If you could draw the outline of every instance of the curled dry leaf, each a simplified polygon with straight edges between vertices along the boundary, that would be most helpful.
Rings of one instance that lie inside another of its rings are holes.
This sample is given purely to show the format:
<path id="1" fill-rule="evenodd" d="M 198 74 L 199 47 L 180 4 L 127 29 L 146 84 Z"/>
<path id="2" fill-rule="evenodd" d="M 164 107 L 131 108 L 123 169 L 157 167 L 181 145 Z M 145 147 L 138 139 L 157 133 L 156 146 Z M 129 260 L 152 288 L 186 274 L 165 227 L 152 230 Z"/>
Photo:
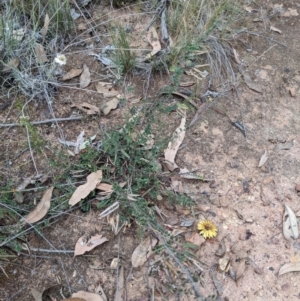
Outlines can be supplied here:
<path id="1" fill-rule="evenodd" d="M 20 62 L 19 58 L 15 57 L 13 58 L 6 64 L 4 64 L 4 67 L 2 71 L 5 72 L 9 71 L 18 67 L 20 63 Z"/>
<path id="2" fill-rule="evenodd" d="M 152 248 L 156 245 L 158 241 L 156 239 L 148 237 L 142 242 L 138 245 L 132 254 L 131 260 L 133 268 L 134 267 L 138 267 L 144 264 L 152 253 Z"/>
<path id="3" fill-rule="evenodd" d="M 109 240 L 105 237 L 101 237 L 103 236 L 99 234 L 99 235 L 92 236 L 88 241 L 86 238 L 86 236 L 83 236 L 79 238 L 75 246 L 74 255 L 74 257 L 81 255 L 93 249 L 97 246 L 102 244 Z"/>
<path id="4" fill-rule="evenodd" d="M 103 299 L 100 295 L 93 293 L 91 293 L 83 291 L 78 291 L 77 293 L 73 293 L 72 296 L 72 298 L 66 300 L 71 301 L 79 301 L 83 300 L 88 301 L 103 301 Z"/>
<path id="5" fill-rule="evenodd" d="M 62 78 L 63 81 L 65 81 L 73 78 L 78 76 L 82 73 L 83 69 L 72 68 L 72 69 L 65 74 Z"/>
<path id="6" fill-rule="evenodd" d="M 31 293 L 35 301 L 42 301 L 42 298 L 43 292 L 41 292 L 35 289 L 36 288 L 31 288 L 30 291 L 31 289 Z"/>
<path id="7" fill-rule="evenodd" d="M 154 27 L 150 27 L 147 37 L 148 41 L 151 45 L 153 49 L 150 54 L 150 57 L 154 55 L 161 50 L 161 46 L 158 35 Z"/>
<path id="8" fill-rule="evenodd" d="M 243 75 L 244 80 L 247 86 L 251 89 L 255 91 L 255 92 L 262 93 L 262 89 L 261 85 L 258 84 L 253 82 L 253 81 L 250 76 L 247 72 L 244 72 Z"/>
<path id="9" fill-rule="evenodd" d="M 220 258 L 218 261 L 218 264 L 220 271 L 224 272 L 228 272 L 231 265 L 230 264 L 230 259 L 227 257 L 222 257 L 224 258 Z"/>
<path id="10" fill-rule="evenodd" d="M 122 266 L 120 266 L 118 273 L 118 277 L 117 286 L 115 294 L 114 301 L 124 301 L 125 299 L 125 282 L 124 271 L 124 267 Z"/>
<path id="11" fill-rule="evenodd" d="M 50 187 L 50 188 L 46 190 L 42 198 L 42 199 L 33 211 L 29 213 L 27 217 L 25 217 L 22 221 L 25 225 L 25 223 L 29 223 L 31 224 L 36 222 L 42 219 L 47 213 L 50 208 L 50 205 L 52 194 L 54 187 Z"/>
<path id="12" fill-rule="evenodd" d="M 217 291 L 219 296 L 221 296 L 223 293 L 223 287 L 220 281 L 218 280 L 217 276 L 216 265 L 217 267 L 216 263 L 210 270 L 210 275 L 212 279 Z"/>
<path id="13" fill-rule="evenodd" d="M 89 69 L 85 63 L 83 66 L 83 71 L 80 77 L 80 88 L 83 89 L 85 88 L 89 85 L 91 81 L 90 77 L 90 73 Z"/>
<path id="14" fill-rule="evenodd" d="M 72 105 L 72 107 L 76 107 L 80 110 L 84 112 L 88 115 L 91 115 L 100 114 L 100 112 L 99 108 L 95 106 L 85 102 L 84 102 L 80 104 L 76 104 Z"/>
<path id="15" fill-rule="evenodd" d="M 282 31 L 272 26 L 271 25 L 270 30 L 276 32 L 280 34 L 282 33 Z"/>
<path id="16" fill-rule="evenodd" d="M 287 273 L 292 272 L 299 272 L 300 270 L 300 262 L 296 262 L 294 263 L 289 263 L 282 266 L 279 271 L 278 276 L 280 276 Z"/>
<path id="17" fill-rule="evenodd" d="M 283 217 L 283 231 L 284 237 L 288 240 L 292 238 L 295 239 L 297 239 L 299 235 L 298 228 L 297 218 L 296 218 L 295 214 L 289 206 L 285 205 L 285 211 Z"/>
<path id="18" fill-rule="evenodd" d="M 267 152 L 266 149 L 263 155 L 262 155 L 258 165 L 258 167 L 261 167 L 267 162 L 268 158 Z"/>
<path id="19" fill-rule="evenodd" d="M 246 266 L 246 259 L 244 258 L 242 258 L 239 263 L 236 269 L 235 274 L 235 281 L 237 282 L 244 274 Z"/>
<path id="20" fill-rule="evenodd" d="M 74 205 L 81 201 L 83 199 L 88 196 L 89 193 L 95 189 L 97 185 L 101 182 L 102 178 L 102 170 L 98 170 L 97 172 L 94 172 L 87 176 L 87 183 L 84 184 L 79 186 L 75 191 L 69 201 L 69 205 L 73 206 Z"/>
<path id="21" fill-rule="evenodd" d="M 185 127 L 186 123 L 186 117 L 183 117 L 180 125 L 175 131 L 173 135 L 172 140 L 168 143 L 168 147 L 164 152 L 165 162 L 164 162 L 170 171 L 172 171 L 178 167 L 174 160 L 178 150 L 185 136 L 185 131 L 186 131 Z"/>
<path id="22" fill-rule="evenodd" d="M 241 59 L 240 61 L 239 55 L 236 50 L 235 48 L 232 48 L 233 53 L 235 61 L 237 64 L 241 64 Z"/>
<path id="23" fill-rule="evenodd" d="M 225 237 L 220 241 L 217 251 L 215 253 L 216 256 L 221 257 L 226 253 Z"/>
<path id="24" fill-rule="evenodd" d="M 77 29 L 81 31 L 87 30 L 88 29 L 88 25 L 84 22 L 82 22 L 78 24 Z"/>
<path id="25" fill-rule="evenodd" d="M 103 94 L 104 98 L 115 97 L 119 94 L 119 92 L 113 89 L 113 85 L 111 83 L 103 82 L 99 82 L 95 84 L 97 92 Z"/>
<path id="26" fill-rule="evenodd" d="M 109 114 L 111 110 L 116 109 L 119 103 L 119 102 L 118 98 L 114 98 L 110 100 L 109 100 L 106 102 L 100 105 L 100 108 L 104 115 L 105 115 Z"/>
<path id="27" fill-rule="evenodd" d="M 206 240 L 203 237 L 203 236 L 196 232 L 192 233 L 191 235 L 191 233 L 187 233 L 185 236 L 185 240 L 194 244 L 200 247 Z"/>
<path id="28" fill-rule="evenodd" d="M 46 42 L 45 41 L 45 38 L 47 33 L 50 21 L 50 19 L 48 13 L 46 13 L 44 21 L 44 27 L 42 29 L 42 36 L 43 38 L 42 43 Z"/>
<path id="29" fill-rule="evenodd" d="M 48 59 L 45 52 L 44 47 L 40 44 L 36 43 L 35 48 L 36 59 L 38 64 L 42 64 L 48 62 Z"/>
<path id="30" fill-rule="evenodd" d="M 23 179 L 23 180 L 17 187 L 14 192 L 15 200 L 16 198 L 17 203 L 23 203 L 24 198 L 23 197 L 22 190 L 23 190 L 30 184 L 32 184 L 36 182 L 33 180 L 34 176 L 30 176 L 30 177 Z"/>

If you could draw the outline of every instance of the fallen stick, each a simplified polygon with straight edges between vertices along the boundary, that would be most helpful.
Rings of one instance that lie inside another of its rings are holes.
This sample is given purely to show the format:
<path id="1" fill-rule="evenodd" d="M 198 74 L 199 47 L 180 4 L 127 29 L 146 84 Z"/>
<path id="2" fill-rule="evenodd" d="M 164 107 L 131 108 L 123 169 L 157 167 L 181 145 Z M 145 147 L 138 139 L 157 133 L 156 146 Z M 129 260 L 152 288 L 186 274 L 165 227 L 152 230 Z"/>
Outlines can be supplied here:
<path id="1" fill-rule="evenodd" d="M 83 118 L 79 116 L 76 117 L 62 118 L 49 119 L 40 121 L 34 121 L 29 123 L 32 125 L 36 125 L 49 123 L 56 122 L 67 121 L 80 120 Z M 12 123 L 10 124 L 0 124 L 0 128 L 2 127 L 6 127 L 23 126 L 19 123 Z"/>

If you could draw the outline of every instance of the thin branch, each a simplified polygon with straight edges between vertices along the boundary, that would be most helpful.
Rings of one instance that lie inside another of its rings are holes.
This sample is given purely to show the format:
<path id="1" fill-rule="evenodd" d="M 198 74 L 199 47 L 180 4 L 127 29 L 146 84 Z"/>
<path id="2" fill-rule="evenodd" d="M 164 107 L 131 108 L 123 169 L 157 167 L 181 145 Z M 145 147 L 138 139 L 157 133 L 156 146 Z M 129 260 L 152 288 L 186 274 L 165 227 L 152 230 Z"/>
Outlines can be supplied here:
<path id="1" fill-rule="evenodd" d="M 37 125 L 49 123 L 56 122 L 69 121 L 78 120 L 82 120 L 82 117 L 80 116 L 73 116 L 75 117 L 61 118 L 49 119 L 40 121 L 36 121 L 30 122 L 32 126 L 33 125 Z M 0 128 L 3 127 L 7 127 L 22 126 L 21 124 L 17 123 L 13 123 L 9 124 L 0 124 Z"/>

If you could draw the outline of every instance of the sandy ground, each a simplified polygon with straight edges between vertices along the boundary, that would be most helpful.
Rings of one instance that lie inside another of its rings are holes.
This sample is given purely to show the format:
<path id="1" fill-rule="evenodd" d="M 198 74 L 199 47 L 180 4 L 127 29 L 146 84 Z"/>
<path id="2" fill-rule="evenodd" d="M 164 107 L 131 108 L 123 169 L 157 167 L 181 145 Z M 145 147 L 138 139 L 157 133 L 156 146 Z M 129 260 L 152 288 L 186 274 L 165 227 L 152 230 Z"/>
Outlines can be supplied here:
<path id="1" fill-rule="evenodd" d="M 243 21 L 248 30 L 234 36 L 231 43 L 238 53 L 243 67 L 249 74 L 253 83 L 260 89 L 260 93 L 251 89 L 242 80 L 235 93 L 230 92 L 214 101 L 216 110 L 210 109 L 204 112 L 196 123 L 187 130 L 183 145 L 177 154 L 176 161 L 179 166 L 201 171 L 205 179 L 215 180 L 204 182 L 184 179 L 181 190 L 196 201 L 193 211 L 170 207 L 164 200 L 160 208 L 168 217 L 166 223 L 178 227 L 182 219 L 211 220 L 218 226 L 218 237 L 204 241 L 194 253 L 202 262 L 197 285 L 205 297 L 216 294 L 216 287 L 211 274 L 212 269 L 219 284 L 220 300 L 300 300 L 300 273 L 293 272 L 278 276 L 278 271 L 284 264 L 300 262 L 299 240 L 285 240 L 282 231 L 284 205 L 288 205 L 296 214 L 300 209 L 299 196 L 296 188 L 300 183 L 300 66 L 299 5 L 292 1 L 279 6 L 269 2 L 258 5 L 247 5 L 247 10 L 251 11 Z M 63 295 L 57 293 L 57 287 L 61 282 L 67 291 L 84 290 L 96 293 L 101 285 L 108 299 L 113 301 L 116 287 L 116 270 L 109 268 L 113 259 L 119 257 L 125 270 L 127 300 L 193 300 L 192 296 L 184 296 L 167 284 L 171 280 L 177 285 L 186 280 L 183 275 L 168 274 L 164 268 L 149 268 L 160 256 L 154 255 L 143 267 L 132 268 L 130 260 L 133 251 L 139 243 L 139 238 L 134 229 L 128 229 L 123 235 L 115 236 L 106 221 L 99 221 L 97 211 L 83 212 L 72 212 L 45 232 L 47 239 L 58 249 L 73 250 L 76 240 L 83 234 L 103 233 L 110 241 L 92 252 L 89 256 L 79 257 L 73 260 L 72 256 L 39 252 L 33 256 L 23 255 L 7 267 L 8 278 L 1 276 L 0 300 L 32 300 L 30 288 L 35 288 L 40 291 L 52 287 L 58 296 L 54 297 L 50 289 L 44 295 L 43 300 L 61 300 Z M 71 93 L 63 89 L 58 96 L 57 109 L 62 115 L 72 113 L 68 100 L 76 101 L 86 97 L 98 106 L 101 101 L 96 95 L 75 91 Z M 221 257 L 230 260 L 230 272 L 221 271 L 219 265 L 220 256 L 215 255 L 222 240 L 226 248 Z M 113 119 L 122 122 L 126 108 L 120 107 L 101 120 L 102 124 L 109 124 Z M 64 130 L 69 140 L 74 139 L 84 127 L 75 123 L 64 125 Z M 48 247 L 44 240 L 32 233 L 27 240 L 32 247 Z M 99 119 L 83 125 L 89 136 L 97 132 Z M 174 131 L 180 121 L 176 113 L 170 113 L 170 130 Z M 86 63 L 95 75 L 102 70 L 88 57 Z M 42 131 L 54 141 L 56 133 L 43 126 Z M 264 152 L 269 158 L 263 166 L 257 167 Z M 74 56 L 71 68 L 81 64 L 82 58 Z M 246 137 L 233 123 L 238 122 L 244 125 Z M 151 93 L 163 83 L 154 80 Z M 231 276 L 235 273 L 239 279 L 235 282 Z M 192 77 L 186 76 L 185 81 L 191 81 Z M 274 10 L 281 12 L 272 17 Z M 271 26 L 281 31 L 269 30 Z M 254 18 L 262 19 L 255 23 Z"/>

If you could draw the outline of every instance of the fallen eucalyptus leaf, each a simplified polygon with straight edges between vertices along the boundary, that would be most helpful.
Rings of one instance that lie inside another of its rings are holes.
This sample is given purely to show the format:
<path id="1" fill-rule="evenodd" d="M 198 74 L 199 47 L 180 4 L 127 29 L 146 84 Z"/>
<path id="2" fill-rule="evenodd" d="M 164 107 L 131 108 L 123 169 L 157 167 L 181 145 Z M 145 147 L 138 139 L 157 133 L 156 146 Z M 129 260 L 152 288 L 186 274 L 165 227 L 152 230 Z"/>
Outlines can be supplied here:
<path id="1" fill-rule="evenodd" d="M 294 146 L 294 142 L 292 141 L 288 141 L 290 142 L 282 143 L 278 143 L 275 148 L 275 151 L 285 150 L 289 150 L 290 149 Z"/>
<path id="2" fill-rule="evenodd" d="M 138 245 L 132 254 L 131 261 L 134 268 L 138 267 L 144 264 L 152 253 L 152 248 L 156 245 L 158 241 L 156 239 L 149 237 L 142 242 Z"/>
<path id="3" fill-rule="evenodd" d="M 271 25 L 270 30 L 276 32 L 280 34 L 282 33 L 282 31 L 272 26 Z"/>
<path id="4" fill-rule="evenodd" d="M 237 282 L 244 274 L 246 266 L 246 259 L 244 258 L 242 258 L 239 263 L 236 269 L 235 274 L 235 281 Z"/>
<path id="5" fill-rule="evenodd" d="M 79 154 L 80 150 L 80 147 L 83 142 L 84 144 L 84 137 L 85 133 L 86 132 L 82 131 L 77 138 L 75 146 L 74 154 L 77 155 L 75 154 Z"/>
<path id="6" fill-rule="evenodd" d="M 2 71 L 5 72 L 9 71 L 18 67 L 20 63 L 20 62 L 19 58 L 15 57 L 13 58 L 6 64 L 4 64 L 4 67 Z"/>
<path id="7" fill-rule="evenodd" d="M 50 205 L 52 194 L 54 187 L 50 187 L 50 188 L 46 190 L 42 198 L 42 199 L 32 212 L 31 212 L 21 221 L 25 224 L 26 223 L 32 224 L 42 219 L 47 213 L 50 208 Z"/>
<path id="8" fill-rule="evenodd" d="M 43 292 L 38 291 L 34 288 L 29 289 L 31 290 L 31 293 L 35 301 L 42 301 L 42 298 Z"/>
<path id="9" fill-rule="evenodd" d="M 80 75 L 83 71 L 83 69 L 79 69 L 73 68 L 65 74 L 62 78 L 63 82 L 64 81 L 71 79 Z"/>
<path id="10" fill-rule="evenodd" d="M 178 150 L 185 136 L 186 128 L 185 129 L 186 121 L 186 117 L 183 117 L 179 126 L 175 131 L 171 140 L 168 144 L 168 146 L 166 150 L 165 148 L 164 154 L 165 160 L 164 162 L 170 171 L 172 171 L 177 168 L 178 168 L 178 165 L 174 162 Z"/>
<path id="11" fill-rule="evenodd" d="M 221 257 L 226 253 L 225 237 L 222 237 L 224 238 L 220 241 L 217 251 L 215 253 L 216 256 Z"/>
<path id="12" fill-rule="evenodd" d="M 80 80 L 80 88 L 83 89 L 87 87 L 90 83 L 91 81 L 90 77 L 90 73 L 89 69 L 85 63 L 83 66 L 83 72 L 81 73 Z"/>
<path id="13" fill-rule="evenodd" d="M 242 74 L 245 82 L 248 87 L 253 90 L 259 93 L 262 93 L 262 89 L 261 85 L 258 84 L 253 82 L 253 81 L 250 76 L 247 72 L 245 72 Z"/>
<path id="14" fill-rule="evenodd" d="M 95 106 L 85 102 L 84 102 L 80 104 L 73 104 L 72 107 L 76 107 L 80 110 L 84 112 L 88 115 L 91 115 L 100 114 L 100 112 L 99 108 Z"/>
<path id="15" fill-rule="evenodd" d="M 261 167 L 267 162 L 268 158 L 267 152 L 266 149 L 263 155 L 262 155 L 258 165 L 258 167 Z"/>
<path id="16" fill-rule="evenodd" d="M 300 262 L 296 262 L 298 263 L 289 263 L 282 266 L 279 271 L 278 276 L 280 276 L 287 273 L 292 272 L 300 272 Z"/>
<path id="17" fill-rule="evenodd" d="M 147 57 L 151 58 L 154 55 L 161 50 L 161 46 L 158 35 L 155 28 L 152 25 L 149 30 L 147 36 L 148 41 L 151 45 L 153 49 L 149 55 Z"/>
<path id="18" fill-rule="evenodd" d="M 42 64 L 48 62 L 48 59 L 45 52 L 44 47 L 40 44 L 36 43 L 35 48 L 36 59 L 38 64 Z"/>
<path id="19" fill-rule="evenodd" d="M 114 301 L 122 301 L 126 300 L 125 297 L 125 282 L 124 271 L 124 267 L 122 266 L 121 265 L 118 271 L 118 278 L 117 285 L 115 293 Z"/>
<path id="20" fill-rule="evenodd" d="M 42 29 L 42 36 L 43 38 L 42 43 L 46 42 L 45 41 L 45 38 L 47 33 L 50 21 L 50 19 L 48 13 L 46 13 L 44 21 L 44 27 Z"/>
<path id="21" fill-rule="evenodd" d="M 95 86 L 98 93 L 99 93 L 103 94 L 104 98 L 115 97 L 119 94 L 119 92 L 113 89 L 113 85 L 111 83 L 103 82 L 97 82 Z"/>
<path id="22" fill-rule="evenodd" d="M 290 240 L 291 238 L 296 239 L 297 239 L 299 235 L 298 228 L 297 218 L 296 218 L 295 214 L 289 206 L 285 205 L 285 211 L 283 217 L 283 232 L 285 239 Z"/>
<path id="23" fill-rule="evenodd" d="M 93 236 L 88 240 L 87 241 L 85 236 L 80 237 L 76 243 L 74 253 L 74 257 L 81 255 L 93 249 L 97 246 L 102 244 L 109 240 L 105 237 L 101 237 L 103 236 L 99 234 L 94 236 Z"/>
<path id="24" fill-rule="evenodd" d="M 62 301 L 104 301 L 103 299 L 100 295 L 93 293 L 83 291 L 79 291 L 77 292 L 72 294 L 72 298 L 64 300 Z"/>
<path id="25" fill-rule="evenodd" d="M 79 186 L 75 191 L 69 201 L 69 205 L 73 206 L 89 195 L 89 193 L 95 189 L 97 185 L 101 182 L 102 178 L 102 170 L 98 170 L 97 172 L 94 172 L 87 176 L 87 182 L 84 184 Z"/>
<path id="26" fill-rule="evenodd" d="M 101 105 L 100 104 L 100 108 L 104 115 L 105 115 L 109 114 L 111 110 L 116 109 L 119 103 L 119 102 L 118 98 L 114 98 L 112 99 L 107 101 Z"/>
<path id="27" fill-rule="evenodd" d="M 220 271 L 224 272 L 228 272 L 228 271 L 230 267 L 230 258 L 226 257 L 223 257 L 219 259 L 218 262 Z"/>

